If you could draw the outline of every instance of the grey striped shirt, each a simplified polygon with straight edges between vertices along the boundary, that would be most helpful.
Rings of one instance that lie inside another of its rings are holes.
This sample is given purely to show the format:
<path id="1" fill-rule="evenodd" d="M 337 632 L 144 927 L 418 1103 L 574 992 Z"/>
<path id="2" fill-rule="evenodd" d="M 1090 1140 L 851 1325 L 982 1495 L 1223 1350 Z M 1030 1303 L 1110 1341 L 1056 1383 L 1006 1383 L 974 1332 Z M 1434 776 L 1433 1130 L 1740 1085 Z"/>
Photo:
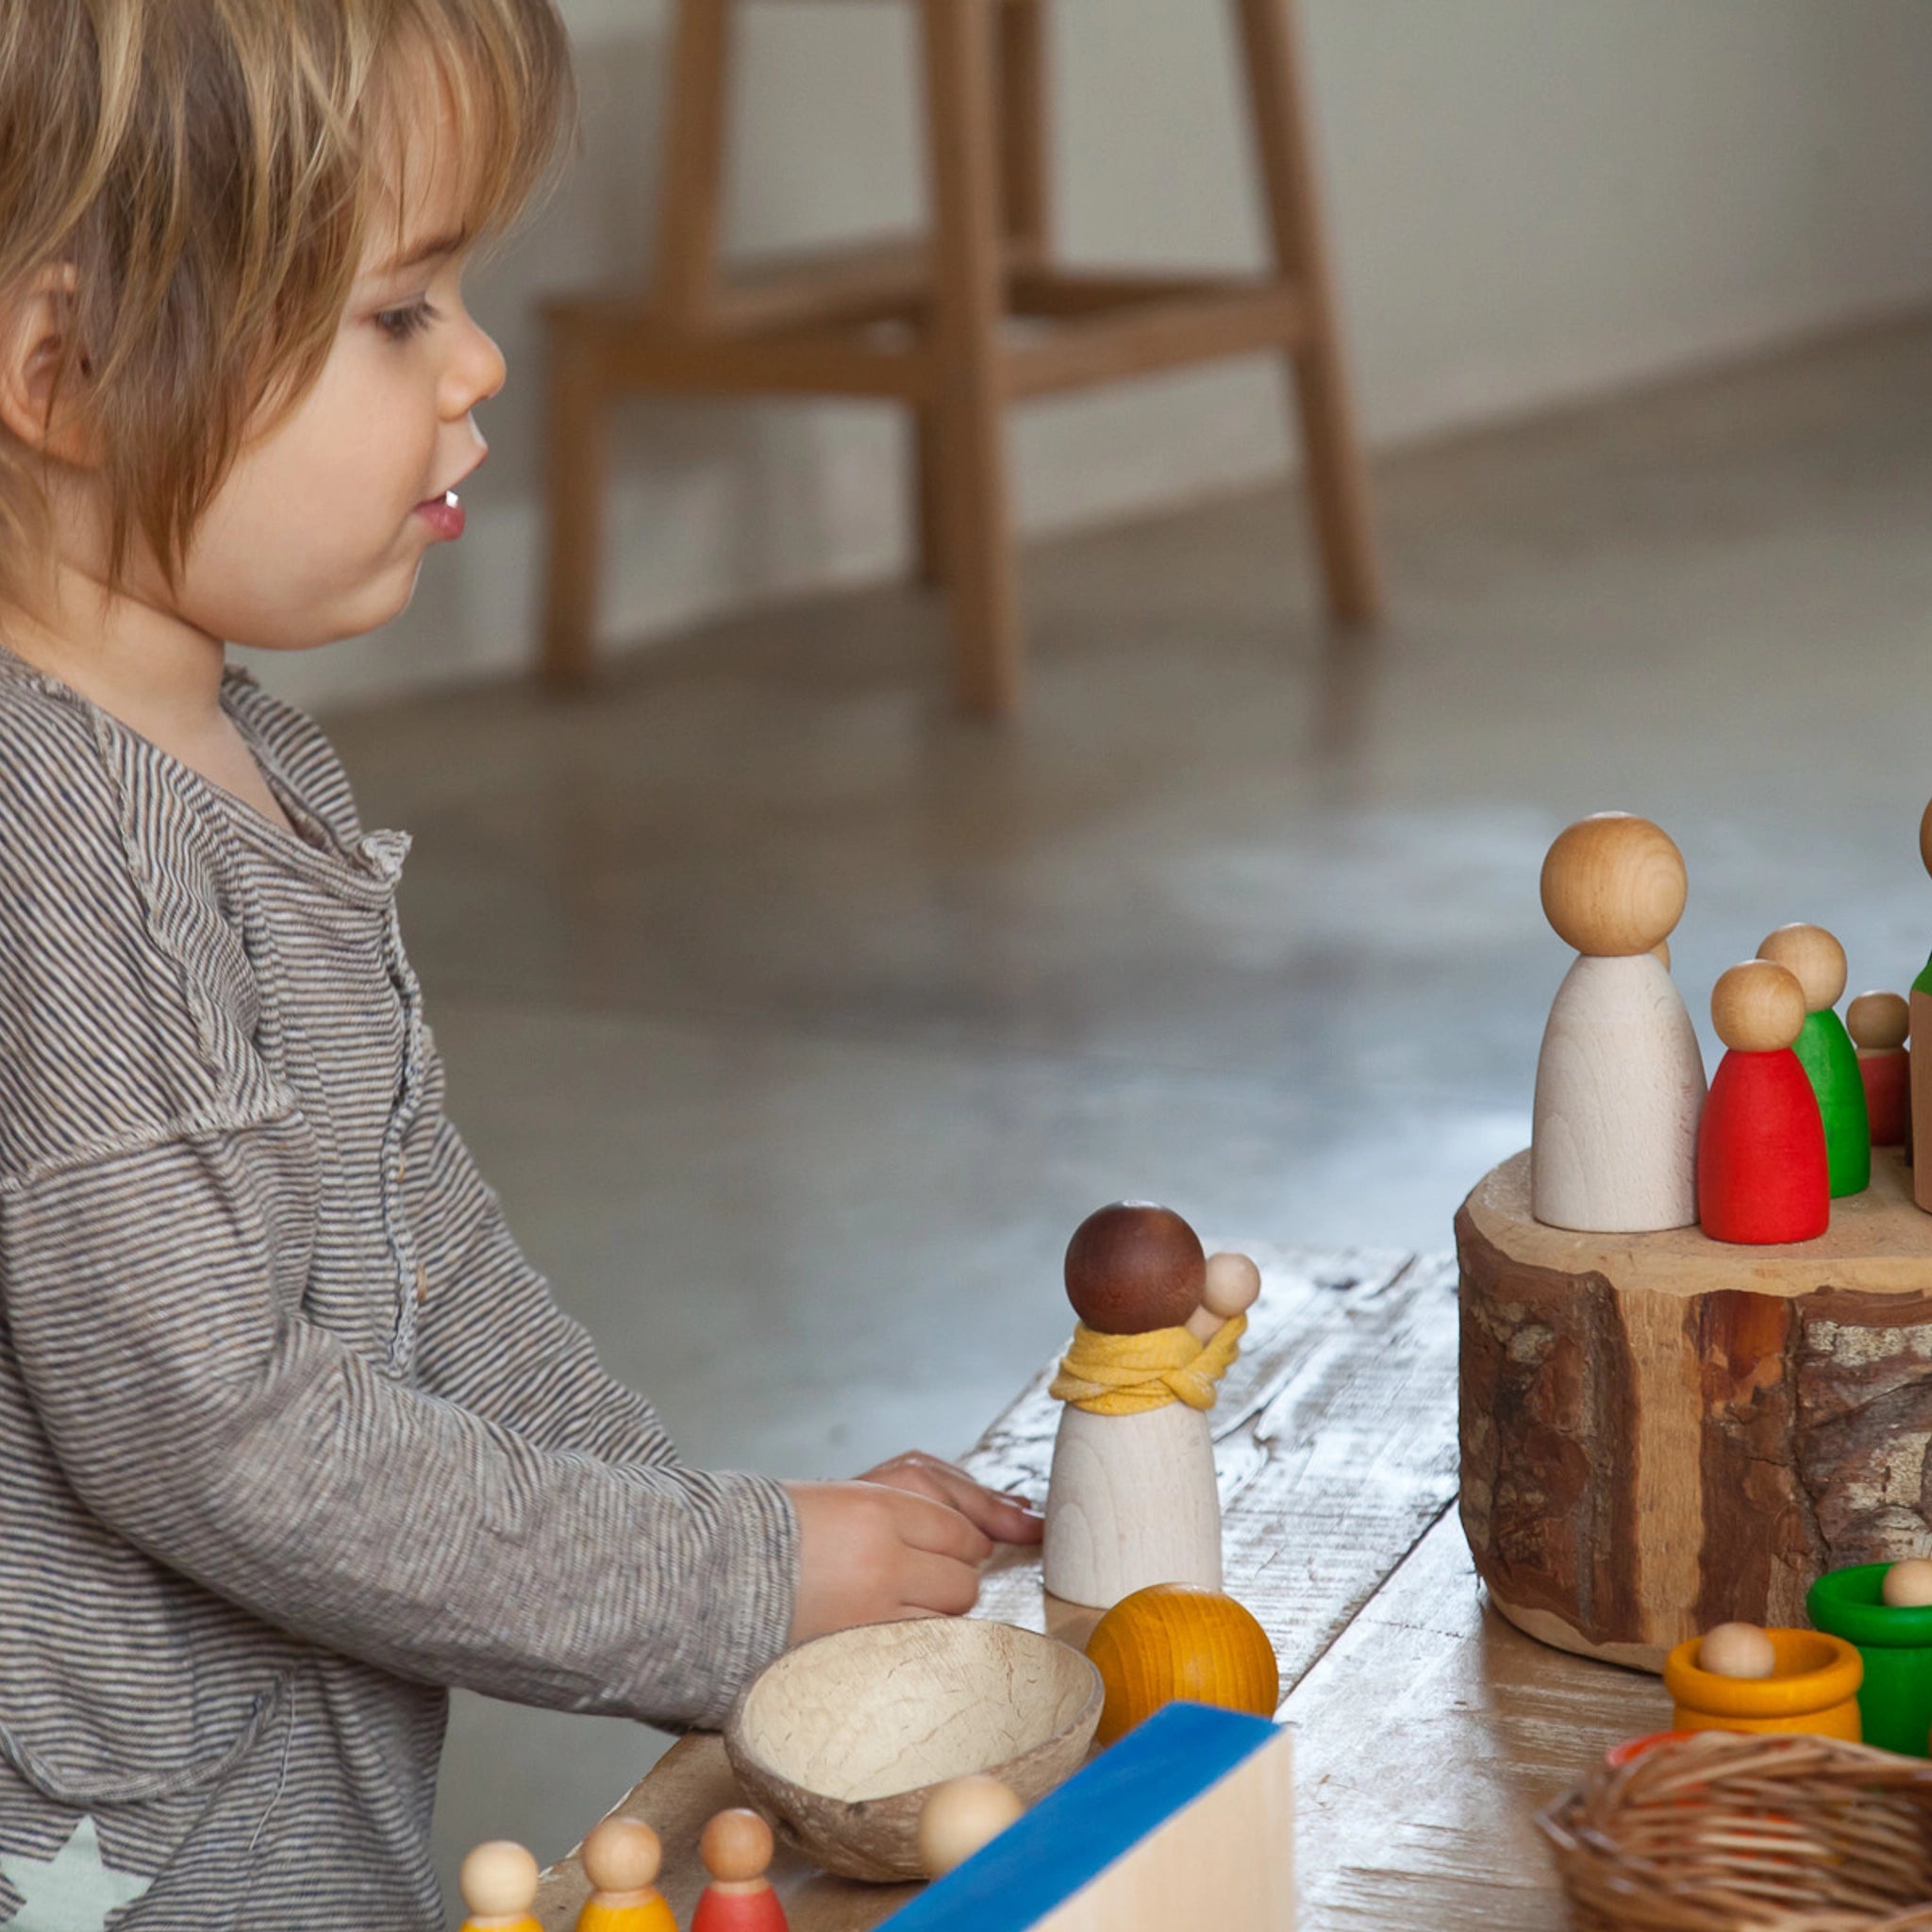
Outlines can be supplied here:
<path id="1" fill-rule="evenodd" d="M 394 900 L 407 836 L 361 829 L 340 763 L 316 724 L 231 669 L 222 697 L 302 837 L 298 841 L 62 685 L 0 649 L 0 1924 L 146 1932 L 251 1926 L 418 1932 L 441 1923 L 426 1843 L 447 1688 L 677 1725 L 717 1724 L 750 1675 L 782 1648 L 795 1589 L 796 1520 L 777 1482 L 684 1466 L 646 1400 L 612 1380 L 517 1248 L 442 1107 L 443 1076 L 399 936 Z M 48 1904 L 78 1874 L 77 1897 L 127 1900 L 116 1912 Z"/>

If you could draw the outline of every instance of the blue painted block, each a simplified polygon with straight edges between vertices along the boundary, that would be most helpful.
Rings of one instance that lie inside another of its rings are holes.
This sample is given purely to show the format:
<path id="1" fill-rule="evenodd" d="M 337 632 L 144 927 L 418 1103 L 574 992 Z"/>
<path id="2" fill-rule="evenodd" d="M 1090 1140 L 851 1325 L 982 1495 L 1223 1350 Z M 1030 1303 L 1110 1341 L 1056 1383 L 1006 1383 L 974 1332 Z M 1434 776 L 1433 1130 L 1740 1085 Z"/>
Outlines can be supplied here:
<path id="1" fill-rule="evenodd" d="M 984 1848 L 883 1922 L 881 1932 L 1024 1932 L 1064 1904 L 1152 1833 L 1282 1734 L 1268 1719 L 1181 1701 L 1163 1707 L 1050 1793 Z"/>

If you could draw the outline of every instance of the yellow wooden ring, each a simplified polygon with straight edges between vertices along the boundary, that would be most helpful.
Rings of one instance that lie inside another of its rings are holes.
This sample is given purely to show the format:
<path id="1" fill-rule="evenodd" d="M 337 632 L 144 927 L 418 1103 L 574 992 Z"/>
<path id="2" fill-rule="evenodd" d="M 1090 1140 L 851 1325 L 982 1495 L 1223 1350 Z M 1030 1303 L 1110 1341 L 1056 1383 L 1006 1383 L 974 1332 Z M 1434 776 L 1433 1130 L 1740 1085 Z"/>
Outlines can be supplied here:
<path id="1" fill-rule="evenodd" d="M 1843 1639 L 1815 1630 L 1768 1629 L 1775 1658 L 1774 1674 L 1760 1679 L 1724 1677 L 1701 1669 L 1695 1660 L 1701 1638 L 1688 1639 L 1670 1651 L 1662 1678 L 1676 1706 L 1676 1727 L 1808 1731 L 1857 1739 L 1856 1697 L 1864 1674 L 1863 1659 L 1855 1646 Z M 1851 1703 L 1853 1729 L 1846 1732 L 1839 1707 Z"/>

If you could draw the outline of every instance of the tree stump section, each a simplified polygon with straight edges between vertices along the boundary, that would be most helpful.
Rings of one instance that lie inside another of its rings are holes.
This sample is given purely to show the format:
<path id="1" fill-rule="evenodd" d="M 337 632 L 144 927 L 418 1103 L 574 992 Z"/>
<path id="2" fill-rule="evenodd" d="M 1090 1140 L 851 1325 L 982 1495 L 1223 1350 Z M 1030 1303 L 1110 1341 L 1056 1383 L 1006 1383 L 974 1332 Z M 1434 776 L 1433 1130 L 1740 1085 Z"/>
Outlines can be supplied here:
<path id="1" fill-rule="evenodd" d="M 1530 1215 L 1528 1152 L 1495 1168 L 1470 1194 L 1456 1219 L 1460 1285 L 1460 1517 L 1476 1566 L 1497 1608 L 1527 1634 L 1564 1649 L 1657 1672 L 1672 1645 L 1725 1620 L 1804 1628 L 1806 1590 L 1824 1569 L 1932 1552 L 1932 1218 L 1913 1206 L 1909 1171 L 1891 1149 L 1874 1151 L 1870 1191 L 1833 1202 L 1829 1232 L 1810 1242 L 1763 1248 L 1720 1244 L 1694 1227 L 1652 1234 L 1580 1234 L 1541 1225 Z"/>

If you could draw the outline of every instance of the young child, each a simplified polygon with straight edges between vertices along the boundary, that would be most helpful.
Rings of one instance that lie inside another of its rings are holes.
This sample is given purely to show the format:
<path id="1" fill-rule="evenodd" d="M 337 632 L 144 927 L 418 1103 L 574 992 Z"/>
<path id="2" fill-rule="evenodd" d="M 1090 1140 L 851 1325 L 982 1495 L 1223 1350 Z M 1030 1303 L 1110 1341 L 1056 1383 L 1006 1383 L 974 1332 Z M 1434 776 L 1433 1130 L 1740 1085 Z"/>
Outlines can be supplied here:
<path id="1" fill-rule="evenodd" d="M 485 454 L 471 414 L 505 379 L 502 357 L 463 308 L 462 270 L 541 188 L 573 108 L 566 37 L 549 0 L 9 0 L 0 14 L 0 1923 L 40 1928 L 422 1930 L 440 1920 L 426 1843 L 447 1688 L 675 1725 L 711 1724 L 786 1642 L 861 1621 L 968 1609 L 992 1540 L 1038 1541 L 1038 1515 L 926 1457 L 899 1457 L 858 1483 L 790 1484 L 683 1464 L 644 1397 L 612 1381 L 518 1250 L 442 1108 L 443 1077 L 395 919 L 404 835 L 363 830 L 339 762 L 315 724 L 224 663 L 225 641 L 291 651 L 370 630 L 406 608 L 426 549 L 461 529 L 455 491 Z"/>

